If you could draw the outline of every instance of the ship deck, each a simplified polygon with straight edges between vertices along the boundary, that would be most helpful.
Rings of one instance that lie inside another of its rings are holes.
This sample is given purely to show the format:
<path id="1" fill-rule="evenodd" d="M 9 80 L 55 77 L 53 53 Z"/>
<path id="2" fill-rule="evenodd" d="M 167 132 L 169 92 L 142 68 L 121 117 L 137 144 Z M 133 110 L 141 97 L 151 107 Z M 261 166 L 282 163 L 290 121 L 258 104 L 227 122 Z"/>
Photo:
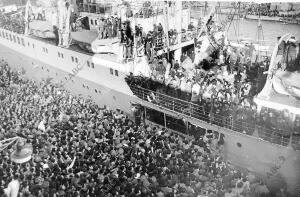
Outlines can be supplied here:
<path id="1" fill-rule="evenodd" d="M 118 61 L 119 59 L 116 54 L 108 53 L 95 54 L 82 49 L 77 44 L 73 44 L 68 47 L 70 48 L 64 48 L 68 50 L 69 50 L 83 54 L 90 56 L 92 56 L 96 58 L 108 60 L 112 62 L 121 63 Z M 36 40 L 47 43 L 58 47 L 54 39 L 50 39 L 42 38 L 31 35 L 29 37 Z"/>

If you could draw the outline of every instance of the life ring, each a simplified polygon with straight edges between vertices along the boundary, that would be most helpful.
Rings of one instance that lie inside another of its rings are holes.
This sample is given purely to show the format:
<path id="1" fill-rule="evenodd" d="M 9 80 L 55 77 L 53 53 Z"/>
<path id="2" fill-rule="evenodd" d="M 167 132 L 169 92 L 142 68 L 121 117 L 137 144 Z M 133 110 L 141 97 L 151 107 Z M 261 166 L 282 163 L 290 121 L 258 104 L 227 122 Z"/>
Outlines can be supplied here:
<path id="1" fill-rule="evenodd" d="M 154 99 L 156 99 L 154 94 L 152 91 L 151 94 L 150 92 L 148 96 L 147 94 L 147 98 L 149 102 L 152 102 L 156 100 Z"/>

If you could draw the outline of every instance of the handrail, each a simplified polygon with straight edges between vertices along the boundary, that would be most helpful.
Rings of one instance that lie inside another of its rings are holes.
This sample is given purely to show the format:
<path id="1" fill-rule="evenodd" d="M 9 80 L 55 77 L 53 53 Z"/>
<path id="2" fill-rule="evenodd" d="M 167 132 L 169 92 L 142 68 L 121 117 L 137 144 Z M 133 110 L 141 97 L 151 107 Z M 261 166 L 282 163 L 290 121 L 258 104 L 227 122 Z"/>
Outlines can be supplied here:
<path id="1" fill-rule="evenodd" d="M 255 137 L 253 134 L 256 130 L 259 138 L 265 140 L 278 145 L 287 146 L 291 144 L 294 149 L 300 150 L 300 136 L 292 135 L 284 135 L 273 129 L 270 129 L 256 123 L 256 121 L 246 122 L 247 121 L 237 119 L 233 117 L 223 116 L 219 114 L 214 113 L 211 111 L 205 110 L 204 106 L 199 105 L 183 100 L 166 95 L 143 88 L 138 86 L 130 85 L 132 92 L 139 98 L 146 101 L 159 106 L 165 108 L 174 112 L 183 114 L 189 117 L 195 118 L 206 122 L 215 125 L 223 127 L 241 133 Z M 150 94 L 155 94 L 155 100 L 151 102 L 147 99 Z"/>

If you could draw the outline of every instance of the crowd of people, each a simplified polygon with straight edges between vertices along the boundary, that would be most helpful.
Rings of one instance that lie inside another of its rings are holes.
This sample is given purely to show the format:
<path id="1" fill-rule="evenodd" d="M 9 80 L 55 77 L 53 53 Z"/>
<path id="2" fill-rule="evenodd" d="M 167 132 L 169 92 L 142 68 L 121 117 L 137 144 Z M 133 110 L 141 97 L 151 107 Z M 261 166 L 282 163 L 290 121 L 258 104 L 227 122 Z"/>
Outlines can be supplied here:
<path id="1" fill-rule="evenodd" d="M 247 14 L 250 15 L 257 15 L 274 17 L 275 16 L 279 16 L 279 10 L 276 9 L 272 10 L 265 4 L 251 4 L 246 7 L 248 7 L 247 10 Z"/>
<path id="2" fill-rule="evenodd" d="M 112 17 L 106 18 L 102 18 L 99 20 L 98 21 L 98 39 L 108 39 L 113 38 L 118 36 L 118 34 L 121 24 L 121 19 L 116 17 L 110 16 Z"/>
<path id="3" fill-rule="evenodd" d="M 9 159 L 13 146 L 1 152 L 0 169 L 0 197 L 7 191 L 7 186 L 11 180 L 19 182 L 19 196 L 23 197 L 28 196 L 96 196 L 198 196 L 251 196 L 255 193 L 259 196 L 262 191 L 258 188 L 265 187 L 260 180 L 256 178 L 250 173 L 237 170 L 222 158 L 222 144 L 217 133 L 205 130 L 198 139 L 191 139 L 169 132 L 165 129 L 158 126 L 134 123 L 122 112 L 101 108 L 91 101 L 80 97 L 73 96 L 65 90 L 50 84 L 49 81 L 36 82 L 25 78 L 22 71 L 13 71 L 5 62 L 1 62 L 0 69 L 1 82 L 0 109 L 1 113 L 0 140 L 18 136 L 25 138 L 27 143 L 31 143 L 33 147 L 32 159 L 28 163 L 16 164 Z"/>
<path id="4" fill-rule="evenodd" d="M 213 123 L 233 129 L 237 131 L 252 135 L 257 125 L 260 137 L 278 144 L 288 145 L 290 135 L 297 135 L 296 125 L 297 121 L 292 120 L 290 112 L 267 109 L 258 110 L 256 105 L 253 101 L 253 97 L 260 92 L 263 87 L 267 76 L 263 72 L 268 71 L 269 63 L 268 57 L 258 62 L 251 62 L 254 52 L 253 47 L 249 46 L 248 51 L 240 51 L 240 49 L 234 49 L 229 46 L 216 51 L 209 60 L 204 59 L 202 63 L 192 68 L 186 68 L 186 65 L 193 65 L 193 61 L 195 54 L 191 52 L 191 58 L 187 57 L 183 57 L 180 62 L 168 62 L 167 59 L 155 60 L 151 69 L 151 77 L 147 78 L 139 76 L 131 76 L 127 81 L 132 85 L 137 85 L 150 90 L 184 100 L 196 104 L 203 114 L 203 118 Z M 300 118 L 296 115 L 296 120 Z"/>

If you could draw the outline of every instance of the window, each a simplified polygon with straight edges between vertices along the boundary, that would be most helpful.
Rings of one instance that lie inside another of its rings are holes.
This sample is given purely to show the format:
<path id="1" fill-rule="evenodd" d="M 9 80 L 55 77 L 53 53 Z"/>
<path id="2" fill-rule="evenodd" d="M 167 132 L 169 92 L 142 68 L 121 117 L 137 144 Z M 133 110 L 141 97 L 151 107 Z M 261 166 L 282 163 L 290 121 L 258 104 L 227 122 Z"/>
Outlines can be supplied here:
<path id="1" fill-rule="evenodd" d="M 114 69 L 110 68 L 110 74 L 113 75 L 113 70 Z"/>
<path id="2" fill-rule="evenodd" d="M 91 25 L 93 25 L 93 20 L 91 18 L 90 22 L 91 20 Z"/>
<path id="3" fill-rule="evenodd" d="M 90 63 L 91 62 L 87 61 L 87 66 L 90 67 Z"/>
<path id="4" fill-rule="evenodd" d="M 22 45 L 25 46 L 25 43 L 23 38 L 21 38 Z M 48 54 L 48 49 L 47 52 Z"/>
<path id="5" fill-rule="evenodd" d="M 95 68 L 94 65 L 94 63 L 91 63 L 91 67 L 94 68 Z"/>
<path id="6" fill-rule="evenodd" d="M 71 58 L 72 62 L 74 62 L 74 57 L 72 55 Z"/>
<path id="7" fill-rule="evenodd" d="M 115 76 L 118 76 L 118 70 L 115 70 Z"/>
<path id="8" fill-rule="evenodd" d="M 78 63 L 78 58 L 75 58 L 75 62 Z"/>
<path id="9" fill-rule="evenodd" d="M 59 52 L 58 53 L 58 57 L 64 58 L 64 57 L 63 53 Z"/>
<path id="10" fill-rule="evenodd" d="M 97 93 L 98 92 L 95 88 L 95 93 Z"/>
<path id="11" fill-rule="evenodd" d="M 84 83 L 83 85 L 82 85 L 84 89 L 85 87 Z"/>
<path id="12" fill-rule="evenodd" d="M 97 20 L 95 20 L 95 25 L 99 25 L 97 23 Z"/>

